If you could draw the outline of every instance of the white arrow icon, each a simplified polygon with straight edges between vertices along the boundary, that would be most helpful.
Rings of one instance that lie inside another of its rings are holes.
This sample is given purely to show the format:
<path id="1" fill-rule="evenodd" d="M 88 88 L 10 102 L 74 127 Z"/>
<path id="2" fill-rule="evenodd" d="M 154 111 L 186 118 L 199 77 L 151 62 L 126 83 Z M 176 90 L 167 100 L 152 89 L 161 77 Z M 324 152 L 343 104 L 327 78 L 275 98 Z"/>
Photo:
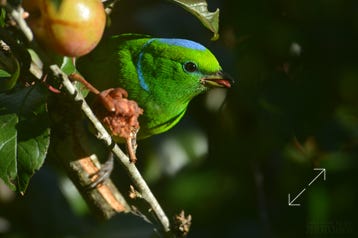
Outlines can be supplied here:
<path id="1" fill-rule="evenodd" d="M 307 185 L 310 186 L 323 172 L 323 179 L 325 182 L 326 178 L 326 169 L 324 168 L 314 168 L 314 170 L 320 170 L 321 172 Z"/>
<path id="2" fill-rule="evenodd" d="M 305 187 L 298 195 L 291 200 L 291 196 L 292 195 L 288 194 L 288 205 L 291 206 L 300 206 L 300 204 L 298 203 L 294 203 L 294 202 L 306 189 Z M 314 168 L 315 171 L 320 171 L 320 173 L 307 185 L 310 186 L 323 172 L 323 179 L 325 182 L 326 178 L 326 169 L 324 168 Z"/>
<path id="3" fill-rule="evenodd" d="M 307 189 L 304 188 L 291 202 L 290 194 L 288 194 L 288 205 L 291 206 L 299 206 L 301 205 L 296 203 L 295 205 L 294 201 Z"/>

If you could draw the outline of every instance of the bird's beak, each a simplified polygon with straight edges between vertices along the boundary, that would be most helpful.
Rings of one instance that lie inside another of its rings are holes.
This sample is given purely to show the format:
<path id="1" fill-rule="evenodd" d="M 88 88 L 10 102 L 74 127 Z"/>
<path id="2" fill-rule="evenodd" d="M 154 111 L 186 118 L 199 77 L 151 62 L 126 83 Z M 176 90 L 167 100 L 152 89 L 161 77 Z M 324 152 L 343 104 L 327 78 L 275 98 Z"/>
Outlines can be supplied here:
<path id="1" fill-rule="evenodd" d="M 205 76 L 207 77 L 202 78 L 202 81 L 203 85 L 213 87 L 222 87 L 229 88 L 233 85 L 235 81 L 234 80 L 231 76 L 227 74 L 222 71 L 219 71 L 218 73 L 211 75 Z"/>

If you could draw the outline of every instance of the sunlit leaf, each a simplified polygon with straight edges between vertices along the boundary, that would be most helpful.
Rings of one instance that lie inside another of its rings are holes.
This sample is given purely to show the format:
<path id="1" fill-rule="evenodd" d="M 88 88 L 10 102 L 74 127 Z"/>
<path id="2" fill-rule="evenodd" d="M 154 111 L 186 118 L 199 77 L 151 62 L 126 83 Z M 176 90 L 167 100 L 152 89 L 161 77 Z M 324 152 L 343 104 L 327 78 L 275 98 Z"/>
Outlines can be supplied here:
<path id="1" fill-rule="evenodd" d="M 70 57 L 63 57 L 62 63 L 60 68 L 61 68 L 62 71 L 67 74 L 71 74 L 76 72 L 76 69 L 72 58 Z"/>
<path id="2" fill-rule="evenodd" d="M 63 57 L 62 62 L 60 69 L 65 73 L 68 75 L 76 73 L 78 73 L 74 64 L 73 58 L 71 57 Z M 74 85 L 81 94 L 85 97 L 86 97 L 89 91 L 83 84 L 77 81 L 74 81 L 73 83 Z"/>

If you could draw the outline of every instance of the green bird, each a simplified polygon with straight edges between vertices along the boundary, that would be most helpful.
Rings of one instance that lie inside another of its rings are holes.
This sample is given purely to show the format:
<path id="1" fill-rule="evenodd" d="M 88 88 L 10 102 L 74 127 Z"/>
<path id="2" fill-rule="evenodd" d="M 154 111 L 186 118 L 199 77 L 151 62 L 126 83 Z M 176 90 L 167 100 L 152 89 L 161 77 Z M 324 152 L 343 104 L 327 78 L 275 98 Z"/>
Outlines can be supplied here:
<path id="1" fill-rule="evenodd" d="M 200 44 L 186 39 L 153 38 L 141 35 L 126 34 L 112 37 L 103 41 L 89 54 L 77 60 L 76 64 L 79 71 L 85 78 L 89 82 L 99 90 L 117 87 L 124 88 L 128 93 L 128 98 L 136 101 L 144 111 L 143 115 L 139 117 L 140 129 L 138 137 L 140 139 L 164 132 L 176 125 L 184 115 L 190 101 L 196 96 L 213 87 L 221 87 L 230 88 L 234 81 L 224 73 L 216 58 L 209 50 Z"/>

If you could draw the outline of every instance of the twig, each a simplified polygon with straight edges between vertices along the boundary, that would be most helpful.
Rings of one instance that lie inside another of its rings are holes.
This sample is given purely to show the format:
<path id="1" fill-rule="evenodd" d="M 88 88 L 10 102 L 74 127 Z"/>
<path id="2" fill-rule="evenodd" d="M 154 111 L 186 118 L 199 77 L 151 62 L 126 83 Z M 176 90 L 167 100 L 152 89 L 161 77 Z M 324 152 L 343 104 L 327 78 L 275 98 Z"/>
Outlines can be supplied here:
<path id="1" fill-rule="evenodd" d="M 57 65 L 51 65 L 50 68 L 54 74 L 61 79 L 65 89 L 67 90 L 70 95 L 74 96 L 74 100 L 82 103 L 81 108 L 84 113 L 91 122 L 99 134 L 98 138 L 104 141 L 109 148 L 113 146 L 112 151 L 116 156 L 124 167 L 135 186 L 136 186 L 142 197 L 151 207 L 153 211 L 157 218 L 160 222 L 164 231 L 169 233 L 170 227 L 169 220 L 149 188 L 145 181 L 136 167 L 130 160 L 122 150 L 114 142 L 111 137 L 103 126 L 98 120 L 88 105 L 85 101 L 83 97 L 76 89 L 71 82 L 66 74 L 61 71 Z"/>
<path id="2" fill-rule="evenodd" d="M 122 150 L 114 142 L 111 137 L 101 123 L 97 119 L 81 94 L 77 90 L 64 72 L 56 65 L 51 65 L 50 68 L 53 73 L 62 80 L 63 87 L 70 95 L 74 96 L 74 101 L 81 102 L 81 109 L 83 112 L 92 123 L 99 135 L 99 139 L 103 140 L 106 145 L 112 149 L 112 151 L 116 156 L 127 172 L 129 176 L 144 200 L 148 203 L 156 217 L 160 223 L 164 232 L 170 232 L 170 225 L 169 220 L 161 207 L 138 170 L 133 162 L 132 164 L 130 160 Z M 33 35 L 31 29 L 27 25 L 26 21 L 23 18 L 23 10 L 20 5 L 16 10 L 7 4 L 7 10 L 15 21 L 18 27 L 23 33 L 27 39 L 32 45 L 33 41 Z"/>
<path id="3" fill-rule="evenodd" d="M 18 27 L 23 33 L 27 40 L 30 42 L 34 39 L 33 34 L 31 30 L 24 19 L 24 9 L 20 6 L 15 9 L 8 4 L 6 4 L 6 9 L 9 14 L 11 17 L 16 23 Z"/>
<path id="4" fill-rule="evenodd" d="M 112 11 L 114 6 L 119 0 L 102 0 L 103 5 L 104 3 L 105 10 L 107 15 L 111 14 Z"/>

